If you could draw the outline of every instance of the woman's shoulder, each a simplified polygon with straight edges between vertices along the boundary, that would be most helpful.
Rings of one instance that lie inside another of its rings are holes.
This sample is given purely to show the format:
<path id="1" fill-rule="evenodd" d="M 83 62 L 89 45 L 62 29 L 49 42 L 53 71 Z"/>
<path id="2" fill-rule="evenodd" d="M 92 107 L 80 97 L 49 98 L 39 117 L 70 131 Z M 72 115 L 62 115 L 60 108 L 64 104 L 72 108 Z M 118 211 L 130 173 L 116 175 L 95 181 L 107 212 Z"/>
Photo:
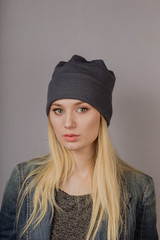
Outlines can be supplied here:
<path id="1" fill-rule="evenodd" d="M 123 175 L 123 179 L 125 179 L 125 182 L 127 186 L 127 189 L 130 194 L 130 195 L 140 198 L 138 197 L 142 197 L 144 198 L 148 196 L 153 193 L 154 195 L 154 183 L 153 178 L 149 175 L 145 173 L 135 169 L 132 169 L 124 171 Z"/>
<path id="2" fill-rule="evenodd" d="M 23 181 L 28 176 L 35 170 L 39 167 L 43 165 L 44 165 L 45 162 L 49 155 L 45 155 L 45 156 L 34 158 L 30 160 L 22 162 L 18 164 L 17 165 L 13 171 L 18 171 L 21 179 Z"/>
<path id="3" fill-rule="evenodd" d="M 124 176 L 128 183 L 133 184 L 131 183 L 136 182 L 138 184 L 144 184 L 142 183 L 153 181 L 152 177 L 146 173 L 139 170 L 132 168 L 134 169 L 126 170 L 123 172 Z"/>
<path id="4" fill-rule="evenodd" d="M 146 173 L 141 171 L 130 165 L 126 162 L 120 159 L 119 163 L 119 167 L 121 176 L 121 180 L 122 179 L 126 182 L 128 186 L 135 185 L 140 186 L 138 187 L 143 187 L 145 184 L 153 182 L 153 180 L 151 176 Z"/>

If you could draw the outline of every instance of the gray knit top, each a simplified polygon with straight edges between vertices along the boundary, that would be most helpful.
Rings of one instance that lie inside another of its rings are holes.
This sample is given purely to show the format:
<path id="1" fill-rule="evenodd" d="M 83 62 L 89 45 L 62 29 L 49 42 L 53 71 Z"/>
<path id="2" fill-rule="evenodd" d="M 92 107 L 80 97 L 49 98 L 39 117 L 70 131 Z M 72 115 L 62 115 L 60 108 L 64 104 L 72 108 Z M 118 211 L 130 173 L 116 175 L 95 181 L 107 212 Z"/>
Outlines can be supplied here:
<path id="1" fill-rule="evenodd" d="M 51 240 L 85 240 L 88 229 L 91 216 L 92 208 L 92 200 L 90 195 L 89 194 L 77 196 L 67 194 L 67 193 L 61 190 L 58 190 L 56 194 L 56 201 L 58 205 L 63 211 L 60 211 L 55 208 L 54 216 L 53 218 L 51 232 Z"/>

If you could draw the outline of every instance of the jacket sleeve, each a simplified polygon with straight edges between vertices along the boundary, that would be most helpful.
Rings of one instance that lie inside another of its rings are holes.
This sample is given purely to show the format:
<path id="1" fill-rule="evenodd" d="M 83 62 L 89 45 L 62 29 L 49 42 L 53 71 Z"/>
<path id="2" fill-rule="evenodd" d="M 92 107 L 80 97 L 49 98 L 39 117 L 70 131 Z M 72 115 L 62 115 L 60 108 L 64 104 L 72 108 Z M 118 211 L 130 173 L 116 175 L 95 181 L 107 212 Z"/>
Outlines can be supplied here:
<path id="1" fill-rule="evenodd" d="M 140 208 L 137 214 L 137 218 L 136 223 L 137 221 L 136 228 L 135 240 L 158 240 L 158 235 L 156 225 L 156 206 L 155 193 L 153 180 L 150 177 L 146 182 L 143 194 L 142 201 Z"/>
<path id="2" fill-rule="evenodd" d="M 20 176 L 18 166 L 13 170 L 9 180 L 6 185 L 4 192 L 1 208 L 0 215 L 0 239 L 3 240 L 10 239 L 15 240 L 16 238 L 15 224 L 16 212 L 16 207 L 18 195 L 20 187 Z"/>

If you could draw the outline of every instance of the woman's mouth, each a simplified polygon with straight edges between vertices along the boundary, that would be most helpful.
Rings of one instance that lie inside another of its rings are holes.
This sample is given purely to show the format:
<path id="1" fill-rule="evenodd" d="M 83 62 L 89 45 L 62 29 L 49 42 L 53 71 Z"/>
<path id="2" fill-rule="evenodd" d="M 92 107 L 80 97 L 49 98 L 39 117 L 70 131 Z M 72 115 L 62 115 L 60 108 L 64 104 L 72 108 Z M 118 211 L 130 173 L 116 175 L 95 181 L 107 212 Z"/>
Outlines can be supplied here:
<path id="1" fill-rule="evenodd" d="M 64 139 L 69 142 L 73 142 L 77 140 L 79 136 L 80 135 L 70 134 L 66 134 L 62 136 L 64 137 Z"/>

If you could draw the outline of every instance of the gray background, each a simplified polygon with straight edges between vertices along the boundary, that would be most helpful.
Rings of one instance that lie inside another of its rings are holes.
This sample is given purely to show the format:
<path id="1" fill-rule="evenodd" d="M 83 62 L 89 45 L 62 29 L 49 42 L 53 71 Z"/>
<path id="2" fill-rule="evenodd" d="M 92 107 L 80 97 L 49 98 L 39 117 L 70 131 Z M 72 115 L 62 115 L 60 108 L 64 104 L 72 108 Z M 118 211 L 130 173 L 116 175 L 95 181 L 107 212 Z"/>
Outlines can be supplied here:
<path id="1" fill-rule="evenodd" d="M 109 130 L 113 142 L 122 158 L 129 163 L 152 176 L 155 182 L 157 200 L 158 226 L 160 230 L 160 207 L 159 203 L 160 195 L 160 163 L 159 159 L 160 131 L 159 127 L 160 119 L 160 83 L 159 79 L 160 73 L 160 0 L 154 0 L 95 0 L 18 0 L 0 0 L 0 7 L 0 100 L 0 145 L 1 157 L 0 180 L 0 202 L 2 198 L 4 187 L 14 166 L 18 163 L 48 152 L 47 127 L 47 119 L 45 113 L 47 86 L 52 74 L 53 69 L 59 60 L 67 60 L 74 54 L 79 54 L 90 60 L 98 58 L 104 59 L 108 67 L 114 71 L 117 77 L 113 98 L 114 113 Z"/>

